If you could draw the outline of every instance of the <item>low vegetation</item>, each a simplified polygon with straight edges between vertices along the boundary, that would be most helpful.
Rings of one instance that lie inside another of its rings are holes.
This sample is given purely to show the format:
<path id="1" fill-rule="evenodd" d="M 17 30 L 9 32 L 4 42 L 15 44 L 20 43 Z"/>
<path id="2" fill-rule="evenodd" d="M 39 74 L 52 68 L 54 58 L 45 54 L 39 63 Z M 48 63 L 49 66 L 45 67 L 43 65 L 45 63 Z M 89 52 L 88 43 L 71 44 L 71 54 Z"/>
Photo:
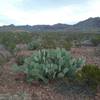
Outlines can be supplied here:
<path id="1" fill-rule="evenodd" d="M 73 78 L 77 70 L 82 67 L 85 63 L 84 59 L 81 58 L 77 59 L 73 58 L 70 54 L 69 52 L 64 49 L 60 49 L 59 48 L 55 49 L 42 49 L 44 50 L 35 51 L 31 57 L 27 58 L 24 60 L 24 64 L 21 66 L 17 66 L 16 64 L 15 69 L 16 70 L 19 72 L 25 73 L 27 77 L 25 78 L 30 82 L 32 82 L 34 80 L 39 80 L 37 81 L 41 80 L 45 83 L 46 83 L 50 80 L 52 80 L 58 78 L 62 78 L 66 76 L 66 77 Z"/>
<path id="2" fill-rule="evenodd" d="M 100 36 L 99 35 L 95 35 L 97 36 L 94 36 L 91 40 L 94 45 L 94 46 L 98 46 L 100 43 Z"/>
<path id="3" fill-rule="evenodd" d="M 31 83 L 30 88 L 33 87 L 38 88 L 39 92 L 40 87 L 35 87 L 36 84 L 41 84 L 41 89 L 42 87 L 44 91 L 45 83 L 47 87 L 48 86 L 51 85 L 55 88 L 57 88 L 55 85 L 61 84 L 60 85 L 59 87 L 63 89 L 63 90 L 73 87 L 71 90 L 78 88 L 80 88 L 78 94 L 81 90 L 88 91 L 90 88 L 90 92 L 91 90 L 95 90 L 98 88 L 96 87 L 100 85 L 100 75 L 99 62 L 100 54 L 100 50 L 99 46 L 100 42 L 100 34 L 88 33 L 76 33 L 68 32 L 70 33 L 62 32 L 41 32 L 37 33 L 19 32 L 3 32 L 5 33 L 0 33 L 0 47 L 1 45 L 0 54 L 0 80 L 2 80 L 0 84 L 11 86 L 13 85 L 14 90 L 16 85 L 16 88 L 19 84 L 27 87 L 28 89 L 28 84 L 26 84 L 27 82 Z M 88 40 L 94 44 L 90 46 L 86 44 L 82 45 L 83 42 Z M 93 65 L 87 65 L 87 63 L 92 64 L 96 64 L 99 66 Z M 1 47 L 5 47 L 6 53 Z M 11 69 L 12 67 L 10 66 L 13 66 L 13 73 Z M 11 57 L 7 55 L 11 53 Z M 11 84 L 11 81 L 13 82 L 15 83 Z M 54 83 L 52 84 L 47 85 L 49 84 L 48 83 Z M 41 82 L 42 83 L 44 87 L 43 88 Z M 68 90 L 67 94 L 70 91 Z M 9 62 L 7 61 L 10 60 Z M 60 86 L 63 85 L 65 86 Z M 76 94 L 76 89 L 75 92 Z M 73 92 L 69 93 L 70 94 Z"/>
<path id="4" fill-rule="evenodd" d="M 26 33 L 24 32 L 20 33 L 16 32 L 3 32 L 5 33 L 0 33 L 0 44 L 3 44 L 6 48 L 7 49 L 12 52 L 13 52 L 14 48 L 15 50 L 16 44 L 22 43 L 26 43 L 30 42 L 32 37 L 31 34 Z"/>
<path id="5" fill-rule="evenodd" d="M 37 40 L 34 40 L 34 39 L 29 43 L 28 44 L 28 49 L 31 50 L 36 50 L 41 48 L 41 41 Z"/>
<path id="6" fill-rule="evenodd" d="M 83 84 L 85 84 L 92 88 L 94 90 L 96 90 L 97 86 L 100 85 L 100 68 L 99 68 L 95 65 L 85 65 L 81 70 L 77 72 L 77 77 L 79 81 Z"/>

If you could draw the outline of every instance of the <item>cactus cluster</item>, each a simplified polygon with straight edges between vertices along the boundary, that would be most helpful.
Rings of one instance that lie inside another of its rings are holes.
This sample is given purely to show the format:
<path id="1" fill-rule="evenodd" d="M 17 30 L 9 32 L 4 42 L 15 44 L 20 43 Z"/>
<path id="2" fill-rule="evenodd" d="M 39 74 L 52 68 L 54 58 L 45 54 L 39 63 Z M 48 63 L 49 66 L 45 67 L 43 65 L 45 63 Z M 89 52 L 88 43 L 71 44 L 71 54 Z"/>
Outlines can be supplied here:
<path id="1" fill-rule="evenodd" d="M 58 48 L 56 49 L 43 49 L 38 51 L 34 51 L 31 57 L 26 58 L 23 65 L 21 66 L 16 66 L 16 69 L 19 71 L 23 72 L 27 75 L 27 79 L 30 83 L 31 82 L 34 80 L 41 80 L 46 83 L 50 80 L 52 80 L 56 78 L 62 78 L 66 76 L 71 77 L 73 77 L 77 70 L 82 67 L 85 63 L 85 60 L 81 58 L 77 59 L 73 58 L 70 53 L 71 52 L 69 52 L 62 48 L 63 49 Z"/>

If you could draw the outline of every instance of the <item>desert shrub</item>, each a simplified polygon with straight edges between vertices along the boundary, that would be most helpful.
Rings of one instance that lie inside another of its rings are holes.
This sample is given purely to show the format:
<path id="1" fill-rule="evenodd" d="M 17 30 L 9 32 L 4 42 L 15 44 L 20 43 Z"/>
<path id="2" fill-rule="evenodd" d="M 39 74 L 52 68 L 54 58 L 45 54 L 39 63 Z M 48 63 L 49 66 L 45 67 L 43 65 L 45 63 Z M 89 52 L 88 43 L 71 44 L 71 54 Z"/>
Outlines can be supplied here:
<path id="1" fill-rule="evenodd" d="M 57 42 L 56 38 L 58 37 L 53 37 L 54 35 L 49 34 L 45 34 L 41 36 L 42 38 L 41 44 L 42 48 L 49 49 L 53 48 L 53 49 L 57 47 Z"/>
<path id="2" fill-rule="evenodd" d="M 0 33 L 0 44 L 3 44 L 6 48 L 7 49 L 11 51 L 12 53 L 15 48 L 17 43 L 18 44 L 21 44 L 19 43 L 25 44 L 26 42 L 26 44 L 30 42 L 32 39 L 32 38 L 31 34 L 29 34 L 26 32 L 2 32 L 4 33 Z"/>
<path id="3" fill-rule="evenodd" d="M 65 50 L 71 50 L 69 49 L 73 46 L 72 45 L 71 41 L 68 41 L 64 40 L 61 44 L 63 48 L 67 49 Z"/>
<path id="4" fill-rule="evenodd" d="M 42 36 L 42 39 L 41 44 L 42 48 L 50 49 L 54 49 L 58 47 L 61 48 L 66 48 L 64 49 L 69 50 L 72 46 L 72 41 L 68 39 L 64 38 L 66 37 L 61 36 L 60 37 L 58 33 L 58 35 L 56 34 L 44 34 L 46 35 Z"/>
<path id="5" fill-rule="evenodd" d="M 84 84 L 84 83 L 93 89 L 96 89 L 97 85 L 99 85 L 100 83 L 100 70 L 97 66 L 93 65 L 86 65 L 81 69 L 83 70 L 78 71 L 77 76 L 78 80 Z"/>
<path id="6" fill-rule="evenodd" d="M 91 40 L 95 47 L 96 46 L 99 44 L 100 44 L 100 36 L 96 36 L 91 39 Z"/>
<path id="7" fill-rule="evenodd" d="M 26 78 L 27 81 L 32 82 L 34 80 L 41 80 L 46 83 L 50 80 L 52 80 L 58 78 L 62 78 L 66 76 L 70 78 L 74 77 L 77 70 L 83 66 L 85 62 L 84 61 L 82 58 L 77 59 L 73 58 L 69 52 L 64 49 L 60 49 L 58 48 L 56 49 L 43 49 L 38 51 L 34 51 L 33 55 L 32 56 L 27 58 L 24 60 L 24 64 L 21 66 L 19 66 L 15 65 L 14 67 L 16 71 L 25 73 L 27 77 Z"/>
<path id="8" fill-rule="evenodd" d="M 16 59 L 16 63 L 19 65 L 23 65 L 24 64 L 25 56 L 17 56 Z"/>
<path id="9" fill-rule="evenodd" d="M 41 46 L 39 41 L 37 40 L 38 41 L 33 41 L 28 44 L 28 49 L 31 50 L 35 50 L 40 48 L 40 46 Z"/>

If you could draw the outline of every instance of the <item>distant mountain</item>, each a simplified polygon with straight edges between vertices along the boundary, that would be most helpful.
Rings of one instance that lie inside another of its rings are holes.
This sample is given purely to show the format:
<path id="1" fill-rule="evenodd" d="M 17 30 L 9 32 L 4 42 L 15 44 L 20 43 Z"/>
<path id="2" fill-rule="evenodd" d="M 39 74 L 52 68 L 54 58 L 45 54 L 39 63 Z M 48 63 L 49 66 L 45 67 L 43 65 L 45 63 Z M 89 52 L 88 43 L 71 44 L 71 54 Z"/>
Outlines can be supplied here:
<path id="1" fill-rule="evenodd" d="M 53 28 L 49 25 L 36 25 L 32 27 L 33 31 L 43 31 L 52 30 Z"/>
<path id="2" fill-rule="evenodd" d="M 89 18 L 83 21 L 79 22 L 73 26 L 75 30 L 76 29 L 82 31 L 100 31 L 100 17 L 91 18 L 93 17 Z"/>
<path id="3" fill-rule="evenodd" d="M 72 27 L 70 26 L 72 25 L 58 23 L 59 24 L 56 24 L 52 25 L 52 28 L 55 29 L 64 29 Z"/>
<path id="4" fill-rule="evenodd" d="M 94 18 L 89 18 L 83 21 L 81 21 L 76 24 L 72 25 L 64 24 L 60 23 L 52 25 L 39 25 L 29 26 L 31 25 L 16 26 L 12 24 L 7 26 L 1 26 L 0 28 L 0 32 L 9 31 L 19 31 L 23 32 L 21 31 L 33 32 L 37 32 L 41 31 L 39 32 L 43 31 L 41 32 L 46 31 L 66 31 L 79 32 L 77 31 L 86 32 L 100 32 L 100 17 L 96 17 Z"/>
<path id="5" fill-rule="evenodd" d="M 36 25 L 32 26 L 28 25 L 18 26 L 13 25 L 13 24 L 6 26 L 4 26 L 0 27 L 0 32 L 13 31 L 21 31 L 34 32 L 38 32 L 43 31 L 41 32 L 46 31 L 63 31 L 69 28 L 70 27 L 72 26 L 70 25 L 65 24 L 57 23 L 59 24 L 49 25 Z"/>

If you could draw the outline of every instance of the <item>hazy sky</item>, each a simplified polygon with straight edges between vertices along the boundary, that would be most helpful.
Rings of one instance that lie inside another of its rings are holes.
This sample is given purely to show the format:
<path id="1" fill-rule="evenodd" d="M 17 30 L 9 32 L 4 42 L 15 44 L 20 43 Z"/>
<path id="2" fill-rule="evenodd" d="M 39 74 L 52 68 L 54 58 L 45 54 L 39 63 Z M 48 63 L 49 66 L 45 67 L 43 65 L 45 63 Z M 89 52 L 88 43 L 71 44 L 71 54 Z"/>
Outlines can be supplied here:
<path id="1" fill-rule="evenodd" d="M 10 24 L 21 25 L 30 24 L 28 25 L 45 24 L 49 24 L 62 23 L 73 24 L 79 21 L 86 19 L 90 17 L 99 17 L 100 15 L 100 0 L 0 0 L 0 25 L 6 25 Z"/>

